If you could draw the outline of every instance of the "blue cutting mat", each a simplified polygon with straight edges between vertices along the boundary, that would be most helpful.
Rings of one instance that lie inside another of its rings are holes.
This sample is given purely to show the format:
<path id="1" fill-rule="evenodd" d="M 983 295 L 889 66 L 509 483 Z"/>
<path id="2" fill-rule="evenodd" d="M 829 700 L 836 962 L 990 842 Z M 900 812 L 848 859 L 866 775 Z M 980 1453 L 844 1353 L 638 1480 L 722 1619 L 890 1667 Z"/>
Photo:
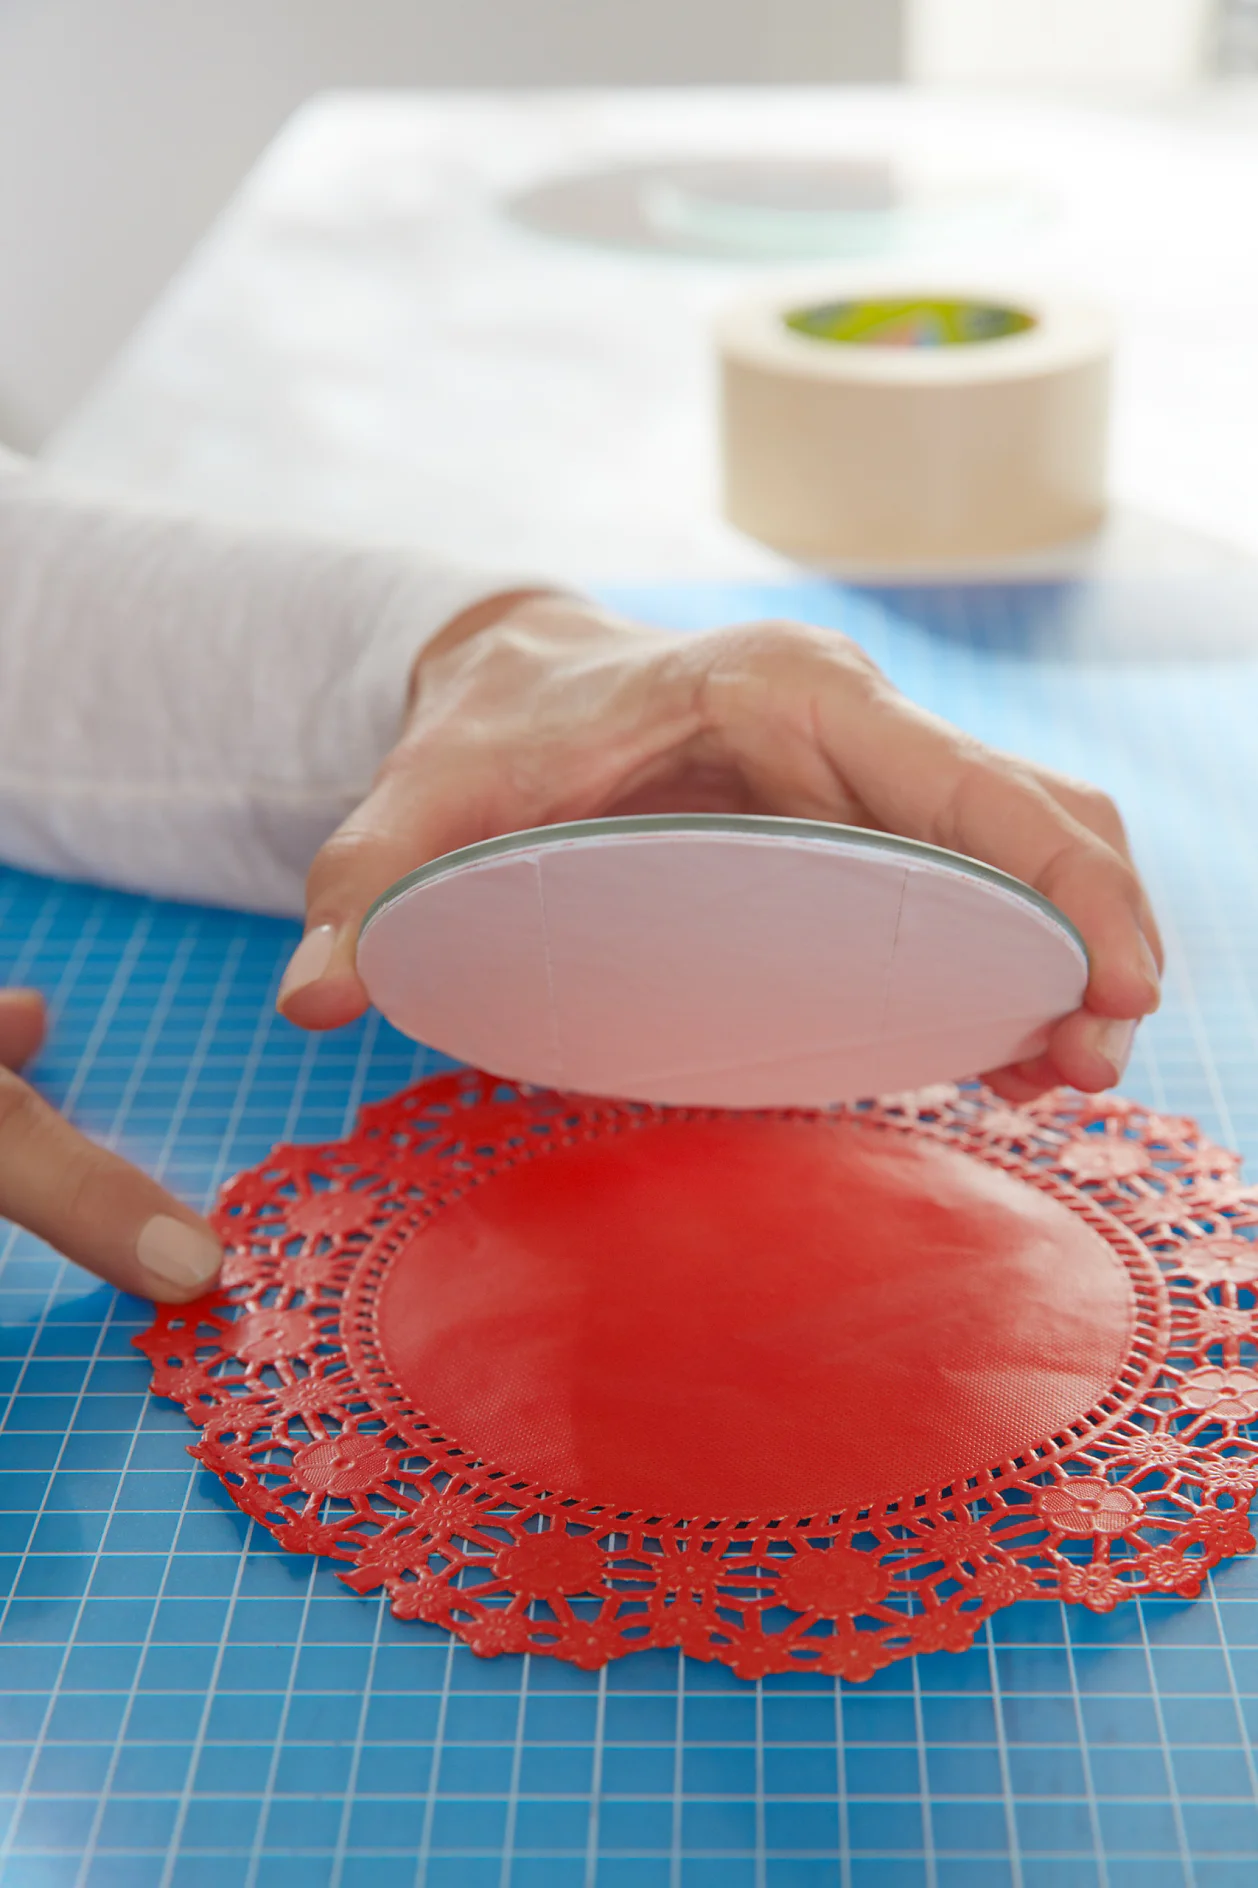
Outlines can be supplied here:
<path id="1" fill-rule="evenodd" d="M 973 1652 L 902 1663 L 860 1688 L 801 1674 L 747 1685 L 718 1668 L 648 1653 L 591 1676 L 542 1658 L 479 1662 L 435 1630 L 398 1624 L 313 1564 L 283 1555 L 188 1461 L 185 1418 L 146 1397 L 146 1366 L 128 1345 L 146 1308 L 95 1286 L 28 1237 L 0 1235 L 5 1413 L 0 1435 L 0 1543 L 10 1595 L 0 1623 L 0 1791 L 6 1792 L 0 1888 L 1185 1888 L 1251 1888 L 1258 1879 L 1258 1565 L 1227 1566 L 1201 1601 L 1130 1604 L 1108 1618 L 1031 1602 L 997 1616 Z M 856 594 L 819 585 L 760 593 L 706 587 L 618 600 L 694 626 L 764 613 L 809 617 L 855 634 L 913 695 L 986 737 L 1103 781 L 1125 805 L 1173 947 L 1168 1003 L 1142 1040 L 1128 1089 L 1258 1156 L 1258 748 L 1258 663 L 1208 647 L 1209 597 L 1194 614 L 1196 660 L 1176 656 L 1183 612 L 1153 661 L 1139 655 L 1141 623 L 1157 628 L 1160 594 L 1097 600 L 1049 587 Z M 293 928 L 0 874 L 0 978 L 36 982 L 53 998 L 58 1024 L 39 1079 L 84 1125 L 149 1165 L 196 1204 L 279 1139 L 332 1137 L 364 1101 L 391 1092 L 434 1064 L 375 1020 L 331 1038 L 306 1039 L 273 1016 L 273 995 Z"/>

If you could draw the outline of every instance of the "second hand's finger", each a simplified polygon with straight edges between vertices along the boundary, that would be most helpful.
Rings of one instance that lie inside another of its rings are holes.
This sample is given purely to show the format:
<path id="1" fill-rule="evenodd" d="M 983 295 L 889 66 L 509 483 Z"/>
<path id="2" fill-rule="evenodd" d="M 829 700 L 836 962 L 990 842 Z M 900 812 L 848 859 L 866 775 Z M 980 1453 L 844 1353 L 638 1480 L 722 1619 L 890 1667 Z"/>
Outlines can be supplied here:
<path id="1" fill-rule="evenodd" d="M 221 1264 L 221 1246 L 208 1225 L 135 1167 L 84 1137 L 16 1075 L 0 1069 L 0 1216 L 16 1222 L 80 1265 L 123 1290 L 158 1300 L 180 1302 L 199 1296 L 216 1280 Z"/>
<path id="2" fill-rule="evenodd" d="M 34 990 L 14 988 L 0 990 L 0 1067 L 17 1070 L 34 1057 L 42 1045 L 47 1029 L 46 1009 L 42 997 Z"/>

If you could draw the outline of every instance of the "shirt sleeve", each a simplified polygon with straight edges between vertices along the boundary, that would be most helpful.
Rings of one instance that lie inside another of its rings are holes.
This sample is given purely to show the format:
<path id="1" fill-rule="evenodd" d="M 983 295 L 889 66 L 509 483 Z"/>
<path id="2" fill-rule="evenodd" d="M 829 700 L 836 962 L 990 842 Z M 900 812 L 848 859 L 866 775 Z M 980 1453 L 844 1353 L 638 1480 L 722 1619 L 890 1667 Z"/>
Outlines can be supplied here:
<path id="1" fill-rule="evenodd" d="M 318 846 L 362 796 L 401 728 L 411 666 L 424 643 L 463 609 L 496 593 L 548 587 L 532 575 L 475 573 L 408 550 L 348 547 L 118 506 L 62 488 L 51 476 L 0 454 L 0 859 L 12 865 L 160 895 L 280 914 L 301 913 L 305 873 Z"/>

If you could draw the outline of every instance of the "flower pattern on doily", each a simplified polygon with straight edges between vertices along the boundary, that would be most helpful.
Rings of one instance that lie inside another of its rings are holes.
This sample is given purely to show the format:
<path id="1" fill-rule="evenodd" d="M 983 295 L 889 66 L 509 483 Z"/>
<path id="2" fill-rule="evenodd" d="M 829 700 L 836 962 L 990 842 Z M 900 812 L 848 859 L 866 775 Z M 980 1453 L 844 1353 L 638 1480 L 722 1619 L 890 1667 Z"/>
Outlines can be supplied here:
<path id="1" fill-rule="evenodd" d="M 226 1189 L 216 1220 L 228 1250 L 222 1288 L 193 1306 L 162 1306 L 139 1343 L 153 1362 L 154 1390 L 180 1402 L 201 1433 L 191 1452 L 226 1484 L 239 1507 L 293 1551 L 331 1555 L 355 1592 L 386 1591 L 395 1615 L 448 1628 L 479 1654 L 546 1653 L 590 1670 L 640 1648 L 676 1646 L 749 1677 L 802 1668 L 862 1681 L 910 1653 L 966 1648 L 991 1612 L 1025 1597 L 1056 1595 L 1102 1613 L 1138 1593 L 1195 1594 L 1212 1565 L 1254 1547 L 1246 1514 L 1258 1484 L 1258 1194 L 1241 1182 L 1236 1158 L 1206 1141 L 1192 1123 L 1116 1098 L 1055 1094 L 1015 1109 L 975 1086 L 938 1085 L 850 1110 L 873 1130 L 941 1142 L 1050 1193 L 1142 1258 L 1137 1297 L 1155 1283 L 1168 1311 L 1159 1345 L 1102 1413 L 1083 1412 L 1073 1430 L 993 1470 L 871 1509 L 819 1517 L 668 1519 L 577 1499 L 483 1462 L 431 1426 L 371 1369 L 346 1312 L 354 1286 L 360 1311 L 387 1272 L 389 1232 L 408 1216 L 436 1211 L 499 1158 L 507 1162 L 632 1124 L 650 1109 L 527 1092 L 467 1071 L 433 1079 L 366 1110 L 352 1135 L 329 1147 L 282 1147 Z"/>
<path id="2" fill-rule="evenodd" d="M 295 1451 L 289 1466 L 289 1476 L 296 1487 L 309 1493 L 343 1498 L 372 1491 L 395 1464 L 391 1452 L 374 1438 L 349 1431 Z"/>
<path id="3" fill-rule="evenodd" d="M 1037 1511 L 1051 1527 L 1065 1535 L 1102 1536 L 1122 1535 L 1143 1515 L 1145 1503 L 1131 1486 L 1092 1476 L 1070 1476 L 1065 1481 L 1040 1490 L 1035 1503 Z"/>
<path id="4" fill-rule="evenodd" d="M 1243 1367 L 1210 1367 L 1192 1373 L 1183 1380 L 1178 1393 L 1185 1408 L 1227 1423 L 1249 1422 L 1258 1417 L 1258 1373 Z"/>
<path id="5" fill-rule="evenodd" d="M 1258 1283 L 1258 1243 L 1245 1237 L 1201 1237 L 1181 1254 L 1181 1271 L 1203 1287 L 1227 1283 L 1238 1286 L 1253 1286 Z"/>
<path id="6" fill-rule="evenodd" d="M 782 1604 L 802 1614 L 811 1613 L 830 1619 L 857 1617 L 885 1600 L 891 1584 L 891 1571 L 872 1556 L 842 1548 L 821 1552 L 799 1552 L 786 1561 L 776 1582 L 776 1592 Z"/>

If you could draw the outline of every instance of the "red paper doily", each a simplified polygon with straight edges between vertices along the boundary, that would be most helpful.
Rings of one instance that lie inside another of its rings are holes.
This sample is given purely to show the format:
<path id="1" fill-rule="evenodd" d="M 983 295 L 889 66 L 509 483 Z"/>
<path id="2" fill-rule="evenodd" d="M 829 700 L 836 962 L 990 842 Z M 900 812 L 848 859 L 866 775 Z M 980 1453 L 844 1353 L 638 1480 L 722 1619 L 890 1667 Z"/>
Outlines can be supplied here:
<path id="1" fill-rule="evenodd" d="M 394 1613 L 449 1627 L 479 1653 L 549 1652 L 590 1668 L 642 1647 L 676 1646 L 747 1676 L 805 1667 L 859 1680 L 908 1653 L 965 1648 L 989 1613 L 1022 1597 L 1057 1595 L 1102 1611 L 1139 1592 L 1195 1594 L 1208 1567 L 1253 1547 L 1246 1511 L 1258 1485 L 1258 1196 L 1194 1126 L 1117 1099 L 1057 1095 L 1016 1111 L 977 1088 L 942 1087 L 830 1114 L 736 1115 L 534 1094 L 467 1072 L 437 1078 L 365 1111 L 353 1136 L 326 1147 L 285 1147 L 226 1188 L 216 1221 L 230 1249 L 222 1289 L 190 1307 L 163 1307 L 142 1339 L 158 1391 L 179 1401 L 203 1432 L 191 1452 L 225 1482 L 237 1504 L 294 1551 L 336 1556 L 356 1592 L 387 1587 Z"/>

